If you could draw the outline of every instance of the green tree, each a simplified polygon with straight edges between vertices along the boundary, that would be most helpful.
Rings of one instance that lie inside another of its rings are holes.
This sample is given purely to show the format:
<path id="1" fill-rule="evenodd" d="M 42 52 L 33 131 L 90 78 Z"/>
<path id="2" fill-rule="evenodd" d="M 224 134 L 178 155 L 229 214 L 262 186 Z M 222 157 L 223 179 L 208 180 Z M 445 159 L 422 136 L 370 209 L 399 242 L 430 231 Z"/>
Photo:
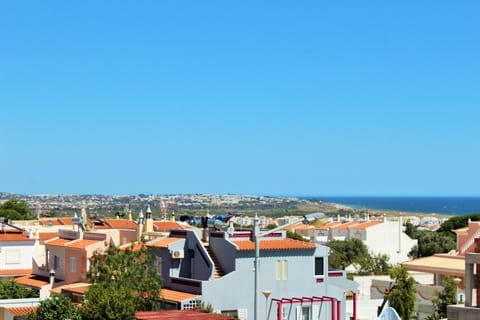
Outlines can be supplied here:
<path id="1" fill-rule="evenodd" d="M 391 265 L 388 263 L 389 259 L 388 255 L 384 254 L 377 254 L 371 253 L 368 255 L 357 259 L 357 263 L 359 263 L 360 267 L 359 274 L 367 274 L 384 275 L 388 274 L 389 270 L 391 269 Z"/>
<path id="2" fill-rule="evenodd" d="M 82 319 L 80 313 L 78 309 L 72 301 L 67 297 L 63 295 L 54 295 L 49 298 L 42 301 L 35 312 L 27 316 L 27 320 L 56 320 L 61 319 L 80 320 Z"/>
<path id="3" fill-rule="evenodd" d="M 29 208 L 26 201 L 17 199 L 10 199 L 0 205 L 0 217 L 4 217 L 8 218 L 12 220 L 29 220 L 34 218 L 34 217 Z"/>
<path id="4" fill-rule="evenodd" d="M 405 225 L 405 232 L 410 238 L 415 239 L 417 238 L 417 229 L 408 219 Z"/>
<path id="5" fill-rule="evenodd" d="M 393 288 L 389 292 L 387 298 L 389 302 L 391 307 L 395 309 L 402 320 L 410 320 L 414 312 L 415 306 L 416 296 L 415 281 L 413 277 L 409 276 L 405 266 L 399 265 L 392 268 L 389 273 L 391 278 L 394 280 L 394 284 Z"/>
<path id="6" fill-rule="evenodd" d="M 333 240 L 329 242 L 329 246 L 331 250 L 329 258 L 329 267 L 335 269 L 344 269 L 348 266 L 353 263 L 359 263 L 363 259 L 368 259 L 369 254 L 368 250 L 366 246 L 360 239 L 354 238 L 349 238 L 345 240 Z"/>
<path id="7" fill-rule="evenodd" d="M 10 299 L 29 298 L 38 297 L 38 293 L 35 291 L 31 289 L 25 287 L 13 281 L 0 281 L 0 299 Z"/>
<path id="8" fill-rule="evenodd" d="M 409 257 L 413 258 L 417 258 L 430 256 L 436 253 L 446 253 L 452 250 L 456 249 L 456 241 L 446 234 L 442 232 L 422 231 L 418 233 L 418 245 L 414 246 L 410 252 Z"/>
<path id="9" fill-rule="evenodd" d="M 442 283 L 443 290 L 436 293 L 432 301 L 433 303 L 435 312 L 426 319 L 430 320 L 438 320 L 443 319 L 447 317 L 447 305 L 457 304 L 457 286 L 454 281 L 453 277 L 445 277 Z"/>
<path id="10" fill-rule="evenodd" d="M 90 281 L 91 285 L 85 296 L 84 304 L 81 310 L 83 319 L 133 319 L 133 313 L 136 311 L 149 311 L 158 309 L 158 301 L 160 296 L 161 284 L 161 278 L 151 266 L 152 258 L 145 249 L 138 251 L 134 251 L 128 250 L 122 251 L 112 245 L 105 254 L 97 254 L 91 260 L 90 269 L 87 274 Z"/>

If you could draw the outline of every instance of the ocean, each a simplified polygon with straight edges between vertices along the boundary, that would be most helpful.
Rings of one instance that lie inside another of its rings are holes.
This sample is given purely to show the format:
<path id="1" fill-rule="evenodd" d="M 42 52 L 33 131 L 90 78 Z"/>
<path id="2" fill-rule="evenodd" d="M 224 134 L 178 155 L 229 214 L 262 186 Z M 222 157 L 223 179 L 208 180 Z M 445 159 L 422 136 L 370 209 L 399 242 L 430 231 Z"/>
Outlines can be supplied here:
<path id="1" fill-rule="evenodd" d="M 349 197 L 334 196 L 330 197 L 309 197 L 307 198 L 326 201 L 341 204 L 352 208 L 361 209 L 383 210 L 394 211 L 399 211 L 417 213 L 435 213 L 445 215 L 464 215 L 474 213 L 480 213 L 480 197 Z"/>

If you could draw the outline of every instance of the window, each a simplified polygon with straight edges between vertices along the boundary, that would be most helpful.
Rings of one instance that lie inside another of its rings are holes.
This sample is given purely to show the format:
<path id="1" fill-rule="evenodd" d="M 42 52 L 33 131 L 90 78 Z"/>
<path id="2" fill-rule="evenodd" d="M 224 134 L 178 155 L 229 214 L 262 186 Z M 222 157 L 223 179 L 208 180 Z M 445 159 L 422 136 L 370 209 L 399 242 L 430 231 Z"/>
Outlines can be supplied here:
<path id="1" fill-rule="evenodd" d="M 282 280 L 287 280 L 287 260 L 283 260 L 282 276 Z"/>
<path id="2" fill-rule="evenodd" d="M 276 280 L 287 280 L 287 260 L 277 260 L 276 263 Z"/>
<path id="3" fill-rule="evenodd" d="M 297 306 L 296 309 L 296 320 L 310 320 L 310 306 Z"/>
<path id="4" fill-rule="evenodd" d="M 77 262 L 76 257 L 70 257 L 70 272 L 74 273 L 77 272 Z"/>
<path id="5" fill-rule="evenodd" d="M 324 258 L 322 257 L 315 257 L 315 276 L 323 276 L 324 274 Z"/>
<path id="6" fill-rule="evenodd" d="M 54 270 L 58 268 L 59 264 L 59 257 L 55 255 L 54 254 L 53 261 L 53 268 Z"/>
<path id="7" fill-rule="evenodd" d="M 277 260 L 276 263 L 276 280 L 281 280 L 281 260 Z"/>

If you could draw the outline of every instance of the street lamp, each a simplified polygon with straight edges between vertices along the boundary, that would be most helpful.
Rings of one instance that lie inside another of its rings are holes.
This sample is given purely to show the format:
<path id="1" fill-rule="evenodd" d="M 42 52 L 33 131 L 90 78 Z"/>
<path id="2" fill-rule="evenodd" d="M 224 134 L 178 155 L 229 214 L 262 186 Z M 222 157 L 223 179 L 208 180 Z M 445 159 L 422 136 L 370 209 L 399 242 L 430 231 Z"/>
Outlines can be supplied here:
<path id="1" fill-rule="evenodd" d="M 271 294 L 271 291 L 267 290 L 262 292 L 266 299 L 265 302 L 265 320 L 268 320 L 268 299 Z"/>
<path id="2" fill-rule="evenodd" d="M 260 242 L 260 238 L 272 233 L 279 231 L 289 226 L 302 222 L 306 224 L 310 224 L 318 227 L 326 223 L 326 217 L 324 213 L 319 212 L 305 215 L 300 219 L 298 219 L 268 231 L 260 232 L 259 219 L 257 214 L 255 215 L 254 222 L 254 226 L 253 231 L 255 252 L 254 259 L 254 320 L 259 320 L 258 315 L 258 294 L 259 272 L 259 258 Z"/>

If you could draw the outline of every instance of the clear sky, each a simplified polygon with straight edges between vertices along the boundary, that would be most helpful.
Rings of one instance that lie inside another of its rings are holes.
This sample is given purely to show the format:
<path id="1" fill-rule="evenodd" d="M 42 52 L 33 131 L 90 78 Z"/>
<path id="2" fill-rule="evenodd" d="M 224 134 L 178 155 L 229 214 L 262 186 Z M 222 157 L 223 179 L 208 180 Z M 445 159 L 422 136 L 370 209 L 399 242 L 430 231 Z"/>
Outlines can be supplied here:
<path id="1" fill-rule="evenodd" d="M 226 193 L 275 195 L 480 195 L 480 29 L 478 1 L 94 1 L 3 1 L 0 6 L 0 191 L 23 193 L 103 193 L 107 194 L 168 193 Z"/>

